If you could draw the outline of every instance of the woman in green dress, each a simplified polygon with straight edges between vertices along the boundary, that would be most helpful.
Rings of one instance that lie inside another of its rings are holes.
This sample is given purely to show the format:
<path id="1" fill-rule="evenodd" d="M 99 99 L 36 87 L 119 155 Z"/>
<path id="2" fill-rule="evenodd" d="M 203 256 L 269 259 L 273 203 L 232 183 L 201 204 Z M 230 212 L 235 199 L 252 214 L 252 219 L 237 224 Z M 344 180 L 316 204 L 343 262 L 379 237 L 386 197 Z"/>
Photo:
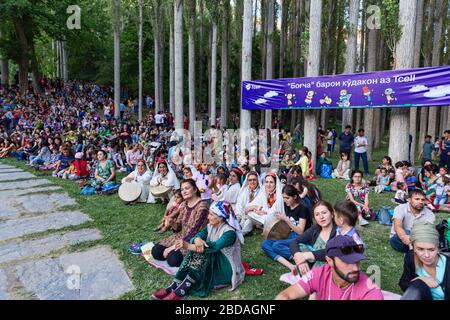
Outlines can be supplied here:
<path id="1" fill-rule="evenodd" d="M 107 152 L 103 150 L 99 150 L 97 154 L 98 159 L 98 163 L 97 167 L 95 171 L 95 179 L 91 185 L 97 189 L 101 189 L 101 187 L 110 183 L 115 183 L 115 169 L 113 161 L 107 159 Z"/>
<path id="2" fill-rule="evenodd" d="M 169 287 L 161 289 L 152 294 L 153 298 L 160 300 L 178 300 L 189 294 L 205 298 L 213 287 L 225 286 L 231 284 L 231 291 L 237 288 L 238 285 L 244 281 L 245 273 L 241 259 L 241 245 L 244 241 L 240 226 L 237 220 L 230 204 L 226 202 L 220 201 L 213 203 L 210 207 L 208 218 L 209 224 L 190 240 L 190 244 L 180 239 L 176 244 L 176 249 L 187 249 L 188 252 L 181 265 L 172 283 Z"/>

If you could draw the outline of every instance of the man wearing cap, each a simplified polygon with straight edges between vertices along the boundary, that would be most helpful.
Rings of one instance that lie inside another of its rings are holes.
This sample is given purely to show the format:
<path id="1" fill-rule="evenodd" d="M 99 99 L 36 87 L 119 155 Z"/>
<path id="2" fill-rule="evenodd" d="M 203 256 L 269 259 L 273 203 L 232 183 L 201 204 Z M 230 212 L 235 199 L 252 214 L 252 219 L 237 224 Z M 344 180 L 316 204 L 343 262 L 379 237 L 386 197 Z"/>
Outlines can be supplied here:
<path id="1" fill-rule="evenodd" d="M 281 292 L 276 298 L 278 300 L 288 300 L 301 299 L 316 293 L 317 295 L 317 300 L 383 300 L 383 296 L 381 291 L 360 269 L 360 261 L 368 258 L 364 254 L 364 246 L 358 245 L 351 237 L 345 236 L 337 236 L 327 242 L 326 249 L 326 264 L 313 269 L 307 273 L 295 284 Z"/>
<path id="2" fill-rule="evenodd" d="M 394 211 L 393 220 L 390 237 L 390 243 L 393 249 L 400 252 L 405 253 L 409 251 L 411 243 L 409 235 L 414 224 L 418 221 L 425 221 L 434 224 L 435 220 L 435 214 L 425 206 L 426 197 L 422 190 L 415 189 L 412 193 L 407 203 L 397 206 Z"/>

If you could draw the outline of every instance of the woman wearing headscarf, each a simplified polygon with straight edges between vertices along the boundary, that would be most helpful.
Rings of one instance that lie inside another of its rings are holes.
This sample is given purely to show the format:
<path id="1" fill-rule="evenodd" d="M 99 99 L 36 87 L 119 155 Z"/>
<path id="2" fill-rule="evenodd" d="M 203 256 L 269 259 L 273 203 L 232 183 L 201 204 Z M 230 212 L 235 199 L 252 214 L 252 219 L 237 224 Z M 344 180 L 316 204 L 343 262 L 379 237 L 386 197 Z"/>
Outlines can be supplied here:
<path id="1" fill-rule="evenodd" d="M 239 195 L 236 204 L 236 215 L 241 225 L 243 234 L 245 235 L 252 231 L 253 227 L 253 223 L 248 216 L 246 209 L 249 205 L 251 203 L 255 200 L 259 193 L 261 189 L 259 182 L 259 173 L 250 171 L 247 175 L 244 182 L 239 192 Z"/>
<path id="2" fill-rule="evenodd" d="M 201 297 L 206 297 L 214 287 L 232 284 L 230 291 L 234 290 L 244 281 L 245 273 L 241 259 L 241 245 L 244 241 L 240 226 L 231 207 L 227 202 L 215 202 L 210 206 L 208 218 L 208 225 L 195 235 L 189 243 L 183 240 L 176 241 L 175 247 L 178 249 L 184 249 L 188 251 L 172 283 L 169 287 L 156 291 L 153 295 L 154 299 L 171 300 L 178 300 L 190 294 Z"/>
<path id="3" fill-rule="evenodd" d="M 404 270 L 399 282 L 399 285 L 404 292 L 401 300 L 450 300 L 450 258 L 444 255 L 439 253 L 439 234 L 434 225 L 426 222 L 417 221 L 413 226 L 410 237 L 413 249 L 406 253 L 404 259 Z"/>
<path id="4" fill-rule="evenodd" d="M 157 164 L 152 178 L 150 182 L 150 188 L 160 186 L 170 187 L 173 189 L 180 189 L 180 184 L 176 175 L 172 168 L 168 164 L 165 160 L 160 160 Z M 147 203 L 156 203 L 155 197 L 150 191 L 149 193 Z M 172 192 L 171 192 L 162 199 L 168 201 L 172 196 Z"/>
<path id="5" fill-rule="evenodd" d="M 151 177 L 149 170 L 147 170 L 146 164 L 144 160 L 140 159 L 137 163 L 134 171 L 130 173 L 127 177 L 123 178 L 122 183 L 126 182 L 130 182 L 134 181 L 138 183 L 141 187 L 142 192 L 137 202 L 147 202 L 149 195 L 149 189 Z"/>
<path id="6" fill-rule="evenodd" d="M 152 255 L 156 260 L 165 261 L 172 267 L 179 267 L 187 250 L 182 248 L 175 249 L 175 245 L 178 240 L 189 241 L 207 224 L 208 208 L 206 202 L 201 200 L 198 188 L 192 179 L 182 180 L 181 187 L 181 193 L 184 201 L 179 206 L 179 213 L 176 219 L 169 222 L 170 226 L 174 232 L 174 234 L 154 245 L 152 249 Z"/>
<path id="7" fill-rule="evenodd" d="M 284 206 L 282 194 L 282 185 L 277 175 L 271 172 L 270 172 L 265 175 L 262 188 L 257 197 L 253 201 L 249 203 L 245 210 L 252 222 L 252 224 L 257 223 L 263 226 L 267 223 L 270 223 L 275 217 L 275 213 L 284 213 Z"/>

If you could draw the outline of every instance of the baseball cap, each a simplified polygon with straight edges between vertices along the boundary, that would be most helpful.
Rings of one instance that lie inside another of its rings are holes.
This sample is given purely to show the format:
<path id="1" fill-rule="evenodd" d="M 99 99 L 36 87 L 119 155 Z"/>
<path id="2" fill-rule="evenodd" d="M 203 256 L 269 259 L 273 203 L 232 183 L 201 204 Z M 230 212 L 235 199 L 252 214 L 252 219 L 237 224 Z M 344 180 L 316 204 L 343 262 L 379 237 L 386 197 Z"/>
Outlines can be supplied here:
<path id="1" fill-rule="evenodd" d="M 364 245 L 358 245 L 351 237 L 347 236 L 340 235 L 331 239 L 327 242 L 326 249 L 326 256 L 330 257 L 338 257 L 343 261 L 348 264 L 352 264 L 357 263 L 363 260 L 368 259 L 364 254 Z"/>

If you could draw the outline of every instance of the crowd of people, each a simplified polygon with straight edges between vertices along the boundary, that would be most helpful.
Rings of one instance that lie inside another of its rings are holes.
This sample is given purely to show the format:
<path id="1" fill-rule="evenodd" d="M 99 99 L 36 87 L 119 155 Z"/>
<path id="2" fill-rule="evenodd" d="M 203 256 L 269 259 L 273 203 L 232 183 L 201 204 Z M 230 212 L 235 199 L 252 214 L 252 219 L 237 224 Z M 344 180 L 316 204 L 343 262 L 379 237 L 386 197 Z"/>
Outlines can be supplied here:
<path id="1" fill-rule="evenodd" d="M 354 136 L 349 125 L 339 136 L 334 128 L 318 129 L 318 159 L 312 159 L 310 150 L 305 146 L 296 151 L 293 143 L 299 141 L 299 129 L 291 136 L 289 129 L 282 129 L 279 135 L 280 149 L 274 150 L 256 145 L 270 159 L 281 159 L 278 169 L 261 164 L 246 150 L 239 150 L 237 143 L 218 145 L 220 140 L 214 135 L 201 141 L 201 153 L 210 146 L 220 151 L 221 163 L 180 163 L 176 158 L 195 159 L 194 151 L 180 155 L 177 146 L 185 138 L 175 132 L 173 115 L 168 112 L 150 110 L 143 121 L 133 120 L 134 103 L 126 100 L 119 105 L 120 117 L 114 118 L 113 88 L 75 81 L 65 82 L 43 79 L 40 93 L 31 90 L 21 95 L 17 87 L 0 88 L 0 158 L 13 157 L 38 170 L 47 171 L 54 176 L 79 182 L 82 194 L 117 192 L 120 183 L 137 182 L 142 190 L 138 199 L 127 204 L 161 202 L 167 204 L 162 220 L 154 232 L 171 233 L 152 247 L 152 257 L 179 269 L 169 287 L 153 292 L 154 299 L 177 300 L 189 295 L 206 297 L 213 288 L 229 285 L 233 291 L 244 281 L 245 275 L 241 254 L 246 238 L 259 229 L 265 230 L 281 220 L 291 230 L 283 239 L 265 239 L 260 246 L 269 258 L 286 267 L 286 271 L 300 277 L 298 282 L 278 295 L 277 299 L 298 299 L 315 294 L 316 299 L 329 300 L 383 299 L 382 291 L 361 271 L 360 262 L 365 259 L 366 244 L 358 232 L 357 225 L 366 226 L 378 217 L 370 199 L 370 190 L 380 193 L 391 192 L 396 205 L 389 242 L 394 250 L 405 253 L 405 265 L 400 281 L 404 299 L 448 300 L 450 296 L 450 264 L 447 256 L 441 253 L 442 238 L 434 226 L 436 210 L 450 210 L 447 203 L 450 187 L 448 171 L 450 159 L 450 131 L 446 131 L 437 149 L 427 135 L 420 155 L 423 160 L 422 168 L 416 168 L 407 160 L 393 164 L 391 158 L 386 155 L 371 179 L 367 157 L 367 140 L 362 129 Z M 318 187 L 312 183 L 319 176 L 347 181 L 341 201 L 333 205 L 324 200 Z M 339 163 L 334 168 L 331 159 L 339 139 Z M 158 187 L 167 188 L 168 192 L 159 195 L 151 191 Z M 139 254 L 140 243 L 129 249 Z M 117 176 L 120 171 L 126 176 L 119 182 Z M 226 134 L 225 128 L 217 128 L 221 134 Z M 228 159 L 226 150 L 236 157 Z M 358 170 L 361 159 L 364 171 Z M 440 164 L 435 163 L 438 152 Z M 326 141 L 326 152 L 322 147 Z"/>

